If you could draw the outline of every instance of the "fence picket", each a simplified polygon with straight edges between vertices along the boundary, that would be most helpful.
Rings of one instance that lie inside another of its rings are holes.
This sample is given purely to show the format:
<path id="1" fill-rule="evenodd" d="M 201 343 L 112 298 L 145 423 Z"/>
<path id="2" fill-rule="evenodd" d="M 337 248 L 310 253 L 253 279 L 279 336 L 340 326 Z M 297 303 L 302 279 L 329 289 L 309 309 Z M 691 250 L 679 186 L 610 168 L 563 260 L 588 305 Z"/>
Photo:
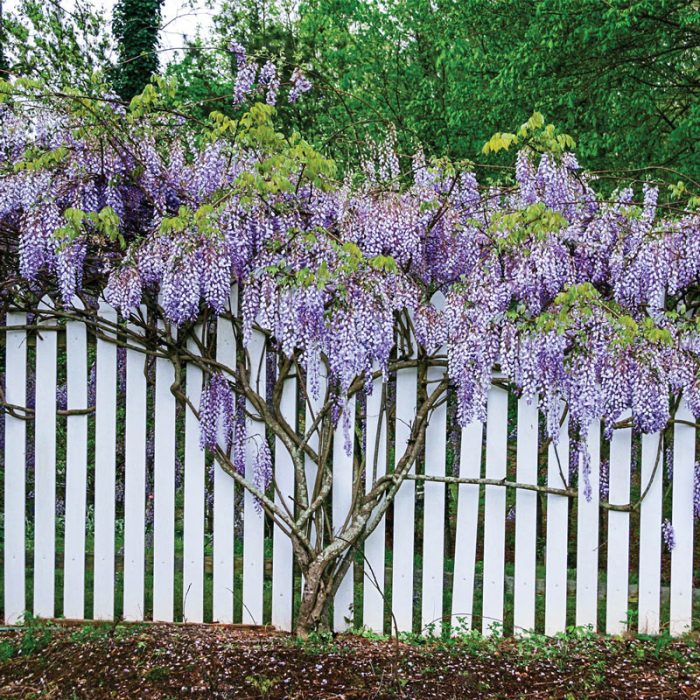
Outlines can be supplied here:
<path id="1" fill-rule="evenodd" d="M 185 421 L 184 519 L 183 526 L 183 620 L 188 621 L 203 622 L 204 589 L 204 504 L 205 482 L 205 453 L 200 447 L 200 430 L 199 421 L 191 409 L 186 408 Z M 186 390 L 188 398 L 194 408 L 198 410 L 202 391 L 203 374 L 200 368 L 190 361 L 186 369 Z M 192 337 L 187 340 L 188 350 L 194 355 L 198 355 L 198 345 Z M 198 338 L 202 339 L 202 329 L 199 325 L 194 332 Z"/>
<path id="2" fill-rule="evenodd" d="M 293 552 L 291 538 L 276 524 L 273 531 L 272 608 L 271 621 L 274 626 L 286 631 L 291 631 L 292 625 L 293 589 Z M 277 506 L 284 512 L 294 512 L 294 493 L 295 479 L 293 462 L 290 453 L 280 438 L 276 436 L 275 443 L 274 477 L 276 486 L 274 499 Z M 284 380 L 279 409 L 281 414 L 292 428 L 296 429 L 296 407 L 297 381 L 295 376 L 291 376 Z"/>
<path id="3" fill-rule="evenodd" d="M 424 485 L 424 508 L 421 630 L 425 631 L 431 628 L 437 636 L 441 633 L 443 609 L 444 530 L 445 506 L 445 483 L 426 481 Z M 446 429 L 447 407 L 446 402 L 434 409 L 425 434 L 425 475 L 445 476 L 446 456 Z M 429 367 L 427 374 L 428 386 L 432 388 L 443 379 L 445 369 L 438 367 Z"/>
<path id="4" fill-rule="evenodd" d="M 234 620 L 234 514 L 235 484 L 233 478 L 224 470 L 219 461 L 214 460 L 213 525 L 213 621 L 231 624 Z M 216 357 L 218 362 L 228 367 L 236 367 L 236 342 L 232 322 L 220 316 L 217 322 L 217 336 Z M 230 309 L 234 315 L 238 307 L 237 288 L 233 289 L 230 301 Z M 222 436 L 220 447 L 226 449 L 225 441 Z"/>
<path id="5" fill-rule="evenodd" d="M 153 582 L 153 619 L 157 621 L 173 621 L 174 611 L 175 480 L 176 440 L 176 400 L 171 391 L 171 387 L 175 381 L 175 368 L 167 358 L 157 357 L 156 362 L 154 434 L 155 438 L 154 465 Z M 159 330 L 165 330 L 164 324 L 159 321 Z"/>
<path id="6" fill-rule="evenodd" d="M 96 351 L 95 382 L 96 403 L 95 416 L 95 485 L 94 508 L 94 588 L 93 595 L 95 619 L 112 620 L 114 615 L 115 559 L 115 534 L 116 416 L 117 349 L 114 343 L 98 337 Z M 100 302 L 100 315 L 105 321 L 116 323 L 116 311 L 104 302 Z"/>
<path id="7" fill-rule="evenodd" d="M 145 551 L 146 447 L 147 435 L 147 381 L 145 371 L 146 356 L 136 348 L 137 343 L 131 339 L 130 344 L 136 347 L 126 349 L 126 405 L 125 428 L 124 541 L 124 572 L 123 613 L 126 620 L 143 620 L 145 615 L 144 601 Z M 127 326 L 131 333 L 140 334 L 139 326 L 132 322 Z M 146 309 L 141 306 L 140 314 L 145 319 Z"/>
<path id="8" fill-rule="evenodd" d="M 640 520 L 638 618 L 639 632 L 646 634 L 658 634 L 660 627 L 661 528 L 662 519 L 663 445 L 662 434 L 642 435 L 641 472 L 641 484 L 642 494 L 647 493 L 641 503 Z"/>
<path id="9" fill-rule="evenodd" d="M 548 493 L 547 504 L 545 594 L 545 635 L 552 635 L 565 631 L 567 607 L 567 556 L 568 534 L 568 497 Z M 550 444 L 548 451 L 548 486 L 552 488 L 566 488 L 568 484 L 569 466 L 569 446 L 568 427 L 569 421 L 568 412 L 560 428 L 560 436 L 558 445 Z"/>
<path id="10" fill-rule="evenodd" d="M 63 600 L 63 615 L 68 619 L 82 619 L 85 614 L 84 604 L 85 592 L 85 530 L 86 510 L 88 417 L 86 413 L 67 416 L 64 563 Z M 87 331 L 84 323 L 70 320 L 66 325 L 66 382 L 67 400 L 66 407 L 70 410 L 85 410 L 88 406 L 87 375 Z"/>
<path id="11" fill-rule="evenodd" d="M 494 625 L 503 625 L 505 557 L 505 518 L 506 490 L 499 486 L 485 486 L 484 524 L 483 602 L 482 617 L 482 633 L 491 634 L 494 630 Z M 503 389 L 492 384 L 488 397 L 486 430 L 487 435 L 485 473 L 487 478 L 502 479 L 507 475 L 507 447 L 508 393 Z"/>
<path id="12" fill-rule="evenodd" d="M 56 447 L 56 397 L 57 375 L 57 342 L 56 331 L 41 329 L 37 336 L 36 349 L 35 448 L 35 467 L 34 490 L 35 516 L 33 607 L 34 615 L 40 617 L 54 617 L 55 567 Z M 49 301 L 40 304 L 40 309 L 49 309 Z"/>
<path id="13" fill-rule="evenodd" d="M 244 494 L 243 527 L 243 576 L 242 589 L 243 611 L 242 615 L 244 624 L 263 624 L 264 542 L 264 518 L 261 507 L 247 489 Z M 266 376 L 265 349 L 265 336 L 261 332 L 253 330 L 246 350 L 249 355 L 251 385 L 261 396 L 265 396 Z M 246 416 L 246 458 L 245 473 L 247 481 L 255 483 L 258 451 L 266 437 L 264 423 Z M 247 413 L 256 414 L 255 408 L 247 401 Z"/>
<path id="14" fill-rule="evenodd" d="M 582 627 L 589 626 L 597 630 L 598 592 L 598 568 L 600 489 L 600 421 L 594 421 L 588 429 L 587 446 L 590 463 L 590 470 L 588 481 L 590 492 L 587 491 L 586 481 L 583 471 L 583 457 L 579 460 L 577 531 L 576 603 L 576 625 Z"/>
<path id="15" fill-rule="evenodd" d="M 26 557 L 25 553 L 26 473 L 26 423 L 21 414 L 14 415 L 9 410 L 4 413 L 5 428 L 4 542 L 4 618 L 7 625 L 21 624 L 26 609 L 25 592 L 25 579 Z M 19 329 L 6 331 L 5 386 L 5 395 L 7 403 L 17 406 L 27 406 L 27 330 Z M 25 313 L 7 312 L 6 320 L 7 326 L 24 326 L 27 322 Z"/>
<path id="16" fill-rule="evenodd" d="M 460 484 L 458 492 L 452 609 L 451 623 L 455 629 L 467 631 L 473 629 L 473 612 L 479 502 L 479 484 Z M 475 421 L 462 429 L 460 455 L 460 478 L 481 478 L 483 430 L 483 422 Z"/>
<path id="17" fill-rule="evenodd" d="M 354 434 L 356 411 L 356 402 L 354 396 L 348 400 L 345 411 L 349 425 L 349 431 L 348 438 L 350 442 L 349 455 L 345 448 L 345 435 L 342 416 L 334 434 L 333 455 L 333 479 L 332 500 L 333 528 L 336 533 L 343 527 L 352 502 L 353 477 Z M 354 569 L 352 561 L 347 571 L 339 586 L 334 599 L 333 622 L 334 631 L 341 632 L 353 627 L 352 613 L 353 603 L 353 577 Z"/>
<path id="18" fill-rule="evenodd" d="M 517 633 L 535 628 L 537 505 L 537 492 L 526 490 L 516 490 L 515 518 L 514 618 L 514 630 Z M 523 397 L 518 400 L 516 476 L 518 483 L 537 484 L 538 450 L 538 409 L 537 400 Z"/>
<path id="19" fill-rule="evenodd" d="M 672 515 L 671 520 L 675 536 L 675 546 L 671 553 L 671 594 L 669 630 L 671 635 L 678 636 L 691 629 L 693 597 L 693 503 L 695 450 L 696 432 L 694 427 L 695 419 L 683 400 L 675 416 L 678 421 L 674 426 L 673 473 Z"/>
<path id="20" fill-rule="evenodd" d="M 611 510 L 608 514 L 608 551 L 606 605 L 606 631 L 611 634 L 620 634 L 626 631 L 629 593 L 629 512 Z M 623 505 L 629 502 L 630 488 L 631 444 L 632 428 L 615 429 L 610 446 L 609 481 L 609 503 L 616 505 Z M 630 414 L 626 413 L 621 419 L 629 418 Z"/>
<path id="21" fill-rule="evenodd" d="M 395 496 L 393 517 L 394 527 L 393 537 L 392 588 L 392 610 L 399 632 L 411 632 L 413 623 L 414 559 L 415 515 L 415 481 L 405 480 Z M 396 462 L 400 459 L 408 445 L 414 420 L 417 397 L 417 370 L 413 367 L 398 370 L 396 381 L 396 409 L 395 447 Z M 415 474 L 415 462 L 411 467 L 409 474 Z"/>
<path id="22" fill-rule="evenodd" d="M 379 633 L 383 633 L 384 621 L 385 545 L 385 518 L 382 518 L 374 531 L 365 539 L 364 546 L 363 613 L 363 626 Z M 387 420 L 386 413 L 386 386 L 380 378 L 374 382 L 372 394 L 367 397 L 365 464 L 365 481 L 366 493 L 371 490 L 376 480 L 385 475 L 386 471 Z"/>

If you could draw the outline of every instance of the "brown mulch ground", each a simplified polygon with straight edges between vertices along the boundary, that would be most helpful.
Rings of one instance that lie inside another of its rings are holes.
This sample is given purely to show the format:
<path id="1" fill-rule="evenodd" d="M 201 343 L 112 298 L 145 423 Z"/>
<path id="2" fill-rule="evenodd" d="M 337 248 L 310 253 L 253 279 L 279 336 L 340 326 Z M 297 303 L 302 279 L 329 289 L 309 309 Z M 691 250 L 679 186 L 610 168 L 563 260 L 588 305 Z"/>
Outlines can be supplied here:
<path id="1" fill-rule="evenodd" d="M 179 698 L 273 698 L 337 700 L 355 698 L 572 698 L 700 698 L 700 646 L 697 641 L 610 639 L 588 635 L 554 640 L 492 641 L 468 638 L 461 641 L 424 644 L 398 644 L 350 635 L 300 642 L 268 629 L 240 629 L 222 626 L 171 625 L 78 625 L 34 624 L 23 630 L 0 630 L 0 698 L 118 698 L 122 699 Z"/>

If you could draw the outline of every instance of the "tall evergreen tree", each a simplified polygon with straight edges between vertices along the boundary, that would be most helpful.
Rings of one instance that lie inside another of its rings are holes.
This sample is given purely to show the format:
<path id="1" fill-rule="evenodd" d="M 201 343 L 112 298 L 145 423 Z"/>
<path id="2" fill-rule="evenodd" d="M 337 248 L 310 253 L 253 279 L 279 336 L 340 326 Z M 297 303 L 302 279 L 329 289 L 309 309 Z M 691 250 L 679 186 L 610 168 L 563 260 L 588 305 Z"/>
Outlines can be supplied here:
<path id="1" fill-rule="evenodd" d="M 0 0 L 0 73 L 5 73 L 8 69 L 8 63 L 7 58 L 5 54 L 5 33 L 4 28 L 3 5 L 3 0 Z"/>
<path id="2" fill-rule="evenodd" d="M 118 0 L 114 8 L 112 30 L 117 43 L 119 60 L 114 79 L 115 88 L 123 99 L 128 100 L 142 91 L 153 73 L 157 72 L 159 64 L 157 52 L 163 0 Z"/>

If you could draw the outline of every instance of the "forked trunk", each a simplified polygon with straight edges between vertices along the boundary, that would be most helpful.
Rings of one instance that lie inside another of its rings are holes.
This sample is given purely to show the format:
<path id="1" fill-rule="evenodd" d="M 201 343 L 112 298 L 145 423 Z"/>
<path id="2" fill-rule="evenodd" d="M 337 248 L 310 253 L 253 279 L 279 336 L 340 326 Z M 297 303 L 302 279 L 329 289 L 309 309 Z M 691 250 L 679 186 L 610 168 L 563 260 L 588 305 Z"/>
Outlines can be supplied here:
<path id="1" fill-rule="evenodd" d="M 325 631 L 329 630 L 330 606 L 333 595 L 333 589 L 332 580 L 328 580 L 327 572 L 330 568 L 325 561 L 315 561 L 304 575 L 304 583 L 301 601 L 295 629 L 296 635 L 305 639 L 312 631 Z"/>

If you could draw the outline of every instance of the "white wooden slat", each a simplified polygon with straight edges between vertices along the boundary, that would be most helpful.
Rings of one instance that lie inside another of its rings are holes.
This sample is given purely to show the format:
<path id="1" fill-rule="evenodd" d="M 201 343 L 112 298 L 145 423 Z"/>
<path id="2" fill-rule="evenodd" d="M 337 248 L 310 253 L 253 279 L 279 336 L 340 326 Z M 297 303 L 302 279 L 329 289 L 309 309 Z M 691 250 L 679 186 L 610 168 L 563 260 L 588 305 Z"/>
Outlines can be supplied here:
<path id="1" fill-rule="evenodd" d="M 440 635 L 442 630 L 443 602 L 445 483 L 426 481 L 424 487 L 423 561 L 422 582 L 421 629 L 425 632 L 432 630 L 435 635 Z M 446 402 L 434 409 L 426 429 L 425 440 L 425 475 L 445 476 L 446 458 L 446 427 L 447 407 Z M 427 372 L 428 392 L 432 391 L 444 375 L 444 367 L 430 367 Z"/>
<path id="2" fill-rule="evenodd" d="M 567 556 L 568 534 L 568 497 L 548 493 L 547 502 L 545 596 L 545 634 L 550 636 L 566 630 L 567 600 Z M 552 488 L 564 488 L 568 487 L 569 467 L 569 448 L 568 427 L 569 419 L 568 414 L 560 428 L 560 435 L 558 445 L 550 444 L 548 451 L 548 486 Z"/>
<path id="3" fill-rule="evenodd" d="M 34 615 L 40 617 L 54 617 L 55 569 L 55 511 L 56 489 L 56 424 L 57 342 L 56 331 L 40 330 L 37 337 L 36 354 L 35 444 L 35 471 L 34 570 L 33 601 Z M 41 302 L 40 309 L 49 307 L 50 302 Z M 49 324 L 55 323 L 50 319 Z"/>
<path id="4" fill-rule="evenodd" d="M 473 612 L 479 502 L 479 484 L 460 484 L 458 492 L 455 549 L 452 611 L 451 623 L 455 632 L 468 631 L 473 628 Z M 481 477 L 483 430 L 483 422 L 475 421 L 462 429 L 460 453 L 460 478 L 468 479 Z"/>
<path id="5" fill-rule="evenodd" d="M 84 618 L 85 564 L 85 522 L 86 512 L 88 416 L 84 415 L 68 415 L 67 420 L 65 506 L 64 578 L 63 587 L 63 615 L 68 619 L 80 619 Z M 88 401 L 87 380 L 87 331 L 84 323 L 77 321 L 68 321 L 66 328 L 67 409 L 72 410 L 86 410 Z"/>
<path id="6" fill-rule="evenodd" d="M 244 624 L 263 624 L 264 545 L 264 516 L 260 504 L 256 503 L 254 496 L 246 489 L 244 496 L 243 525 L 243 574 L 242 589 L 243 611 L 242 616 Z M 265 346 L 265 336 L 260 332 L 254 330 L 246 349 L 250 360 L 250 384 L 261 396 L 265 397 L 266 377 Z M 245 475 L 248 482 L 255 483 L 257 455 L 262 443 L 266 438 L 264 424 L 247 416 L 246 421 L 246 456 Z M 247 401 L 247 410 L 249 414 L 258 415 L 251 403 Z"/>
<path id="7" fill-rule="evenodd" d="M 693 587 L 693 503 L 695 450 L 696 431 L 693 426 L 678 422 L 674 426 L 672 514 L 671 521 L 675 536 L 675 545 L 671 553 L 670 612 L 669 631 L 671 635 L 678 636 L 690 630 L 692 619 Z M 676 420 L 694 423 L 695 419 L 683 400 L 676 414 Z"/>
<path id="8" fill-rule="evenodd" d="M 235 484 L 232 478 L 224 471 L 219 462 L 215 460 L 214 466 L 213 539 L 213 569 L 212 584 L 213 596 L 212 611 L 213 621 L 225 624 L 230 624 L 234 622 L 234 514 Z"/>
<path id="9" fill-rule="evenodd" d="M 576 625 L 582 627 L 589 626 L 597 630 L 598 590 L 599 509 L 600 499 L 600 421 L 594 421 L 588 429 L 587 448 L 590 461 L 590 471 L 589 478 L 590 490 L 589 497 L 586 496 L 586 484 L 583 473 L 583 458 L 579 464 L 578 491 L 576 591 Z"/>
<path id="10" fill-rule="evenodd" d="M 516 495 L 514 590 L 514 634 L 534 630 L 535 625 L 537 506 L 537 492 L 528 490 L 517 490 Z M 537 484 L 538 451 L 538 407 L 536 398 L 521 397 L 518 402 L 516 478 L 519 483 L 528 484 Z"/>
<path id="11" fill-rule="evenodd" d="M 374 531 L 365 539 L 364 546 L 363 611 L 363 625 L 376 632 L 383 633 L 384 623 L 385 553 L 385 519 L 383 516 Z M 365 488 L 368 493 L 374 487 L 375 481 L 386 474 L 387 421 L 386 410 L 386 386 L 380 378 L 374 382 L 372 394 L 367 397 L 366 430 L 366 456 Z"/>
<path id="12" fill-rule="evenodd" d="M 137 349 L 138 343 L 133 338 L 128 342 L 135 347 L 126 349 L 126 404 L 125 427 L 125 473 L 124 496 L 124 570 L 123 613 L 125 620 L 144 620 L 145 530 L 147 404 L 146 355 Z M 128 328 L 132 334 L 141 334 L 138 325 L 129 322 Z M 141 317 L 146 318 L 146 307 L 141 307 Z"/>
<path id="13" fill-rule="evenodd" d="M 5 411 L 5 455 L 4 512 L 4 616 L 6 624 L 13 625 L 22 622 L 26 607 L 25 594 L 25 565 L 26 451 L 26 421 Z M 16 406 L 26 406 L 27 352 L 26 329 L 6 331 L 5 397 L 7 402 Z M 23 326 L 27 323 L 25 313 L 7 312 L 5 323 L 9 326 Z"/>
<path id="14" fill-rule="evenodd" d="M 183 519 L 183 621 L 202 622 L 204 601 L 204 516 L 205 494 L 205 453 L 200 446 L 200 424 L 193 411 L 187 408 L 185 418 L 184 510 Z M 186 388 L 187 396 L 195 410 L 199 407 L 202 390 L 203 372 L 194 362 L 188 362 L 186 369 Z M 198 345 L 192 337 L 187 340 L 187 349 L 195 356 L 199 354 Z M 197 326 L 194 331 L 198 339 L 202 340 L 202 326 Z"/>
<path id="15" fill-rule="evenodd" d="M 235 483 L 232 477 L 225 472 L 218 460 L 214 460 L 213 542 L 213 618 L 214 622 L 229 623 L 234 622 L 234 515 Z M 236 368 L 236 345 L 232 322 L 220 317 L 217 321 L 217 339 L 216 356 L 218 362 L 230 368 Z M 230 308 L 235 315 L 237 311 L 237 287 L 231 293 Z M 222 434 L 220 444 L 221 449 L 226 449 L 225 441 Z"/>
<path id="16" fill-rule="evenodd" d="M 94 526 L 94 568 L 93 615 L 95 619 L 112 620 L 114 615 L 115 563 L 115 529 L 116 419 L 117 353 L 117 346 L 108 340 L 98 337 L 96 351 L 95 467 Z M 116 322 L 116 311 L 104 302 L 100 302 L 99 313 L 102 319 L 112 323 Z"/>
<path id="17" fill-rule="evenodd" d="M 154 434 L 155 438 L 154 465 L 153 583 L 153 619 L 157 621 L 172 621 L 174 616 L 175 520 L 175 470 L 176 448 L 176 401 L 171 389 L 175 379 L 175 368 L 169 359 L 158 357 L 156 361 Z M 164 322 L 158 321 L 159 329 L 164 330 Z"/>
<path id="18" fill-rule="evenodd" d="M 333 478 L 332 503 L 333 531 L 337 534 L 343 527 L 352 503 L 354 438 L 356 411 L 356 401 L 354 395 L 348 402 L 334 434 L 333 453 Z M 337 632 L 343 632 L 353 627 L 353 580 L 354 566 L 352 561 L 339 586 L 334 599 L 333 616 L 333 629 Z M 346 437 L 343 425 L 345 420 L 348 424 L 349 454 L 345 448 Z"/>
<path id="19" fill-rule="evenodd" d="M 272 606 L 271 621 L 273 626 L 286 631 L 291 631 L 292 625 L 293 597 L 293 552 L 291 538 L 276 524 L 273 529 L 272 598 Z M 283 512 L 287 509 L 294 514 L 294 489 L 295 483 L 293 462 L 289 452 L 280 438 L 275 437 L 275 448 L 274 476 L 276 487 L 274 501 Z M 279 408 L 281 414 L 292 428 L 296 429 L 296 396 L 297 390 L 296 377 L 291 376 L 284 379 Z"/>
<path id="20" fill-rule="evenodd" d="M 493 633 L 494 625 L 503 626 L 505 556 L 505 517 L 506 495 L 505 489 L 499 486 L 485 486 L 484 524 L 483 606 L 482 613 L 482 633 L 487 634 Z M 508 395 L 505 390 L 493 385 L 489 391 L 487 410 L 487 437 L 485 470 L 486 478 L 501 479 L 506 477 L 507 461 L 507 447 Z"/>
<path id="21" fill-rule="evenodd" d="M 413 623 L 414 559 L 415 513 L 415 480 L 405 480 L 395 496 L 393 517 L 394 527 L 393 537 L 392 580 L 392 611 L 399 632 L 411 632 Z M 417 370 L 413 368 L 397 370 L 396 391 L 395 462 L 401 459 L 408 445 L 415 417 L 417 398 Z M 409 474 L 415 474 L 415 462 L 410 469 Z"/>
<path id="22" fill-rule="evenodd" d="M 643 434 L 642 439 L 641 464 L 641 485 L 642 493 L 647 492 L 641 504 L 640 519 L 638 610 L 638 620 L 639 632 L 645 634 L 658 634 L 660 629 L 661 529 L 662 518 L 663 482 L 663 442 L 661 434 Z"/>
<path id="23" fill-rule="evenodd" d="M 627 617 L 629 594 L 629 512 L 610 510 L 608 514 L 608 551 L 606 605 L 606 631 L 610 634 L 621 634 L 627 630 Z M 630 493 L 631 449 L 632 428 L 625 428 L 614 431 L 610 446 L 609 487 L 609 503 L 616 505 L 624 505 L 629 503 Z M 626 413 L 621 419 L 629 418 L 630 414 Z"/>
<path id="24" fill-rule="evenodd" d="M 438 635 L 442 634 L 443 598 L 444 539 L 445 502 L 445 483 L 425 481 L 424 487 L 423 543 L 421 623 L 421 631 L 431 631 Z M 425 475 L 445 476 L 446 463 L 447 421 L 447 407 L 446 402 L 433 409 L 425 433 L 425 460 L 424 469 Z M 444 368 L 431 366 L 426 373 L 428 395 L 432 392 L 444 377 Z M 441 292 L 435 292 L 430 301 L 437 310 L 444 309 L 445 299 Z"/>

